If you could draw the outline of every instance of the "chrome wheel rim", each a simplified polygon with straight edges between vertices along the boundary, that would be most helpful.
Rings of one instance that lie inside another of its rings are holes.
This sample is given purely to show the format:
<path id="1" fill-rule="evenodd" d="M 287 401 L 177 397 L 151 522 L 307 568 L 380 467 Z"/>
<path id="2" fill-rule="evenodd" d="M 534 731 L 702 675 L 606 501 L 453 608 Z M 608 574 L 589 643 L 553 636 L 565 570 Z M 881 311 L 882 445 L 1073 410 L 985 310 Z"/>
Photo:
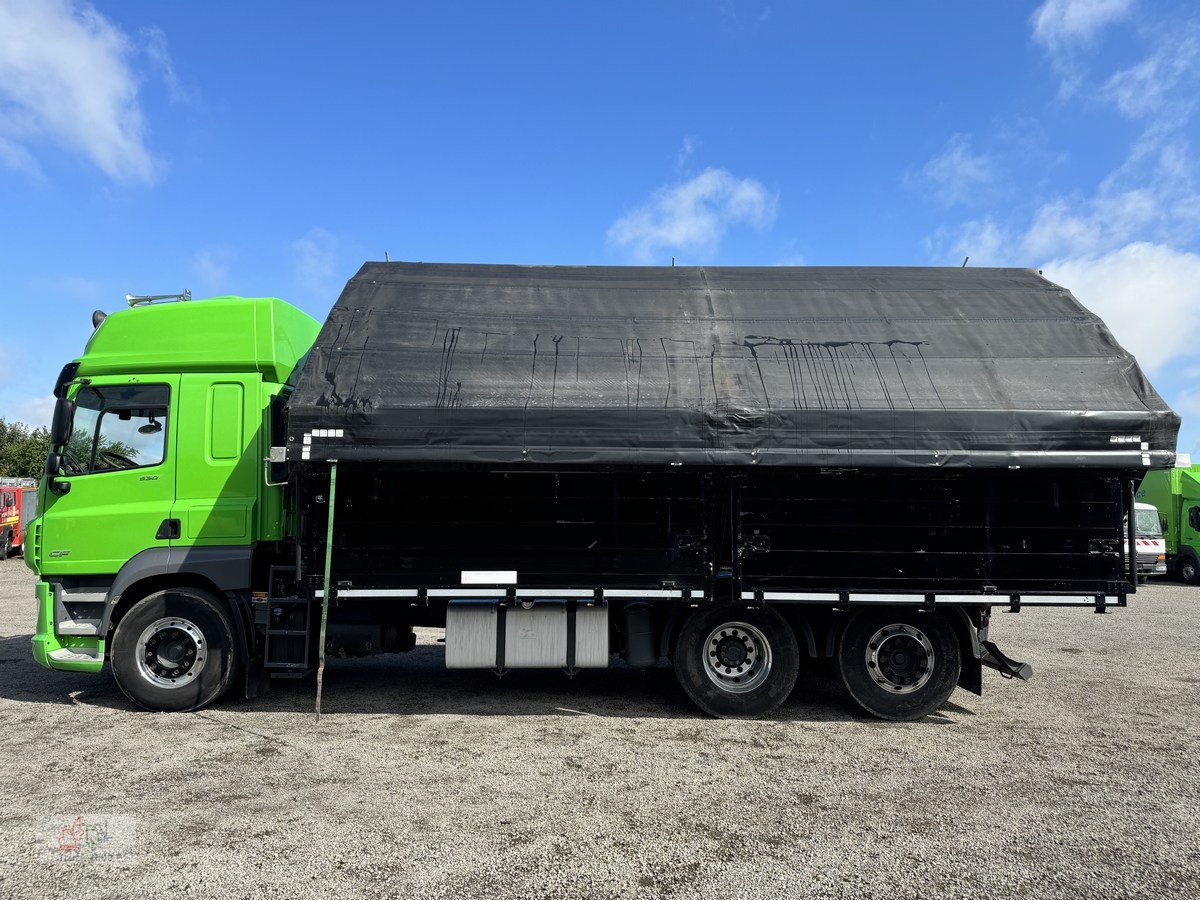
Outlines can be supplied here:
<path id="1" fill-rule="evenodd" d="M 144 629 L 137 642 L 138 666 L 140 675 L 154 685 L 168 689 L 177 689 L 193 683 L 205 666 L 208 654 L 208 646 L 202 631 L 191 621 L 178 617 L 167 617 L 155 621 Z"/>
<path id="2" fill-rule="evenodd" d="M 736 694 L 750 692 L 761 686 L 769 676 L 772 664 L 772 653 L 770 644 L 763 632 L 754 626 L 744 622 L 729 622 L 721 625 L 711 631 L 703 646 L 703 667 L 710 681 L 723 691 Z"/>
<path id="3" fill-rule="evenodd" d="M 930 639 L 919 628 L 904 624 L 891 624 L 878 629 L 869 640 L 865 655 L 865 663 L 873 680 L 890 693 L 905 694 L 917 691 L 926 685 L 932 676 L 936 659 Z"/>

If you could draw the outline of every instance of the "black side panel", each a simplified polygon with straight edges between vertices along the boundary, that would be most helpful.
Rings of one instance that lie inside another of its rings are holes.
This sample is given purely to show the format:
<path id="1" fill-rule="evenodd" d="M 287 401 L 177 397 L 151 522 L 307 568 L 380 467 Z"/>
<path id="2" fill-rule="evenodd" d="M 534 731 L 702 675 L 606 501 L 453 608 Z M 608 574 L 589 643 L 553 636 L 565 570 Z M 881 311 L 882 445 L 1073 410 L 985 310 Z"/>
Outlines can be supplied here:
<path id="1" fill-rule="evenodd" d="M 740 598 L 745 591 L 919 593 L 986 595 L 1007 604 L 1009 594 L 1065 593 L 1114 596 L 1133 592 L 1122 557 L 1122 520 L 1129 503 L 1131 472 L 1075 471 L 757 470 L 730 476 L 726 471 L 680 467 L 655 472 L 630 469 L 534 469 L 419 471 L 395 465 L 369 466 L 344 462 L 340 465 L 332 577 L 351 587 L 410 588 L 458 587 L 464 570 L 515 572 L 521 587 L 687 589 L 720 599 Z M 303 539 L 306 573 L 323 571 L 328 468 L 310 466 L 304 476 L 303 496 L 312 498 Z"/>
<path id="2" fill-rule="evenodd" d="M 1112 594 L 1131 590 L 1122 561 L 1123 519 L 1129 473 L 1074 471 L 835 471 L 772 474 L 768 477 L 744 478 L 739 491 L 739 542 L 742 547 L 741 568 L 745 590 L 884 591 L 993 592 L 1003 597 L 1010 593 L 1067 592 Z"/>
<path id="3" fill-rule="evenodd" d="M 520 586 L 657 587 L 672 581 L 676 587 L 707 591 L 709 584 L 707 509 L 720 506 L 712 492 L 721 490 L 704 473 L 667 470 L 661 473 L 619 472 L 474 471 L 432 472 L 344 464 L 339 467 L 334 565 L 336 579 L 362 585 L 397 587 L 448 587 L 461 585 L 463 570 L 517 571 Z M 328 472 L 317 470 L 303 494 L 319 499 L 304 542 L 307 552 L 323 553 Z M 309 558 L 306 571 L 321 572 L 323 558 Z"/>

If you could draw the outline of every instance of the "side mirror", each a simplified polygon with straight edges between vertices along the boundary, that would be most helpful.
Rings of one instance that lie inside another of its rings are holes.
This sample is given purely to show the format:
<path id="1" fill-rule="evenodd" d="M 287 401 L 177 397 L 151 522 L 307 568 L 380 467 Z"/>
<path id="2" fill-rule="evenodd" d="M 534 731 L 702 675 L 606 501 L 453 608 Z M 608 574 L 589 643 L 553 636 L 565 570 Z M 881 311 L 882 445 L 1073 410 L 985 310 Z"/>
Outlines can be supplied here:
<path id="1" fill-rule="evenodd" d="M 62 464 L 62 457 L 53 449 L 48 453 L 45 465 L 45 474 L 48 490 L 53 493 L 61 495 L 69 492 L 71 487 L 70 482 L 57 481 Z"/>
<path id="2" fill-rule="evenodd" d="M 60 397 L 56 402 L 52 417 L 50 432 L 51 443 L 52 447 L 60 447 L 67 444 L 71 436 L 76 405 L 73 401 L 65 397 Z"/>

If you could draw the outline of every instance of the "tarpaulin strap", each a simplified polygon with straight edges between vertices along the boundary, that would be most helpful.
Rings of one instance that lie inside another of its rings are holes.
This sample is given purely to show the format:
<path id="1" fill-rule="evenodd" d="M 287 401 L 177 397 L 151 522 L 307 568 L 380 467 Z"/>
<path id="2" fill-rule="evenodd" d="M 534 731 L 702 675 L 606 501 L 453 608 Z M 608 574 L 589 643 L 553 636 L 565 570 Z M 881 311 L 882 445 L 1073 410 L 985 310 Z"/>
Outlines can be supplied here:
<path id="1" fill-rule="evenodd" d="M 336 503 L 337 461 L 331 462 L 328 504 L 328 514 L 322 598 L 322 604 L 318 652 L 319 658 L 317 671 L 316 718 L 320 718 L 323 687 L 323 676 L 326 654 L 326 637 L 328 613 L 331 590 L 331 567 Z"/>

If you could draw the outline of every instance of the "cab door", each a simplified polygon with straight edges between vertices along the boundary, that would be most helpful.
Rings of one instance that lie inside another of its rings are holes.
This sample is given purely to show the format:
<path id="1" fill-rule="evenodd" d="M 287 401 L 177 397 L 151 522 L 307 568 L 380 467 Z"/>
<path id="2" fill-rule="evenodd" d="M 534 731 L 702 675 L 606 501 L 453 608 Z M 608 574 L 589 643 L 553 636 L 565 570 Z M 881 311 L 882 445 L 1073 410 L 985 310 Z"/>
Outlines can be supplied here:
<path id="1" fill-rule="evenodd" d="M 42 574 L 111 574 L 144 549 L 170 546 L 180 529 L 170 516 L 175 497 L 175 439 L 172 416 L 177 406 L 179 375 L 146 375 L 135 377 L 96 377 L 74 391 L 76 407 L 72 433 L 53 490 L 47 490 L 41 522 Z"/>
<path id="2" fill-rule="evenodd" d="M 259 438 L 263 415 L 259 398 L 260 376 L 233 373 L 189 374 L 181 376 L 180 397 L 189 414 L 176 428 L 179 452 L 188 464 L 177 473 L 174 516 L 181 524 L 181 544 L 188 546 L 246 546 L 254 541 L 259 485 L 263 477 Z"/>

